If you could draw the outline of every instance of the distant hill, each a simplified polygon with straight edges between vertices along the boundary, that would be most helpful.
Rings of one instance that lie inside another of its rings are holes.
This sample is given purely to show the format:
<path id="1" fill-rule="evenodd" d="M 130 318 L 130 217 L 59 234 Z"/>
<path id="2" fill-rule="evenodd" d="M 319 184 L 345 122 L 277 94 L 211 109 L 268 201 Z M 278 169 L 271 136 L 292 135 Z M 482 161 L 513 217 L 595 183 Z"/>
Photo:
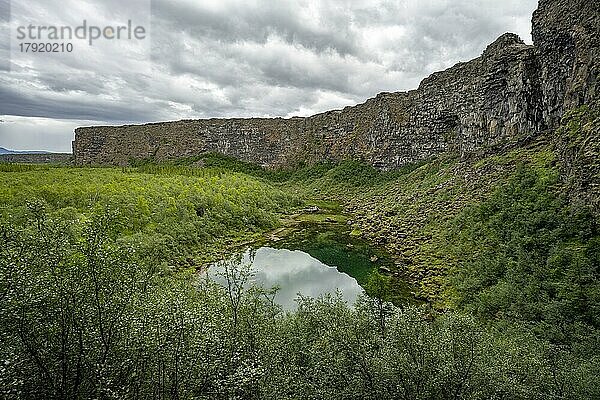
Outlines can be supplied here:
<path id="1" fill-rule="evenodd" d="M 21 151 L 11 150 L 1 147 L 0 148 L 0 155 L 9 154 L 47 154 L 50 152 L 42 151 Z"/>

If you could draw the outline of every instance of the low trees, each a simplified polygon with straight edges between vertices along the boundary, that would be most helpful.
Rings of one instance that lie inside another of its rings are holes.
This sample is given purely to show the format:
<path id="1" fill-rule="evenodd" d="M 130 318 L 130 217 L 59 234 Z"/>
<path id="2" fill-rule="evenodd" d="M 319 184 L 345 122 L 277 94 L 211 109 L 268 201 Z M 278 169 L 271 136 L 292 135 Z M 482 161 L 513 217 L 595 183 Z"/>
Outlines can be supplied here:
<path id="1" fill-rule="evenodd" d="M 378 298 L 362 297 L 354 307 L 345 304 L 341 297 L 299 298 L 297 311 L 285 313 L 272 302 L 272 292 L 247 285 L 250 271 L 235 262 L 226 267 L 226 286 L 188 272 L 174 274 L 156 267 L 156 260 L 110 232 L 117 217 L 108 210 L 100 210 L 83 223 L 48 220 L 39 204 L 30 206 L 31 224 L 19 229 L 3 225 L 0 229 L 1 309 L 0 334 L 2 339 L 0 389 L 4 398 L 268 398 L 424 399 L 493 398 L 585 398 L 595 394 L 592 382 L 599 356 L 593 351 L 584 361 L 578 352 L 557 349 L 517 326 L 508 332 L 484 325 L 467 316 L 448 314 L 432 319 L 424 309 L 413 307 L 398 308 Z M 372 278 L 373 290 L 385 290 L 385 278 Z"/>

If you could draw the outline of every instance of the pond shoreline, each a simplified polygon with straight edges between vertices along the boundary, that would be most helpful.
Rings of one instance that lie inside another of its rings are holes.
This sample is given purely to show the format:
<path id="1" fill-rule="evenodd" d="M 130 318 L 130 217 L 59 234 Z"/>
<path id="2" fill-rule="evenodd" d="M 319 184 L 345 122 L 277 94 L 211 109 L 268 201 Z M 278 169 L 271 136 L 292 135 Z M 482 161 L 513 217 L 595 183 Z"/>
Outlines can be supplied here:
<path id="1" fill-rule="evenodd" d="M 342 206 L 335 201 L 313 200 L 300 210 L 282 217 L 282 225 L 276 229 L 266 232 L 254 239 L 236 243 L 226 249 L 219 258 L 204 264 L 196 270 L 205 271 L 211 265 L 230 256 L 243 253 L 250 249 L 256 250 L 265 247 L 303 252 L 326 265 L 337 268 L 341 272 L 353 277 L 364 288 L 373 273 L 389 276 L 392 280 L 398 303 L 422 303 L 421 299 L 415 298 L 416 291 L 414 286 L 400 276 L 399 272 L 391 272 L 396 270 L 393 257 L 382 248 L 374 246 L 352 230 L 351 225 L 352 216 L 346 214 Z"/>

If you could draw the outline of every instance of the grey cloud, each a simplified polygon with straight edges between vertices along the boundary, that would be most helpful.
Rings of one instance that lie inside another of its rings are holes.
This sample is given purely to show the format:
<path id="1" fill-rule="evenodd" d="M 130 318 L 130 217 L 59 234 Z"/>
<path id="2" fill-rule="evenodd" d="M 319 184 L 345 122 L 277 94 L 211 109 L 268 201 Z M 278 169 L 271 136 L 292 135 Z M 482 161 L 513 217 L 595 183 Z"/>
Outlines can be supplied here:
<path id="1" fill-rule="evenodd" d="M 0 97 L 3 101 L 0 105 L 0 115 L 17 115 L 35 117 L 66 119 L 97 120 L 106 120 L 128 122 L 141 122 L 149 119 L 152 114 L 142 113 L 137 109 L 127 104 L 119 103 L 101 103 L 92 99 L 84 103 L 77 99 L 56 99 L 50 94 L 45 96 L 31 95 L 22 91 L 18 91 L 12 88 L 0 87 Z M 110 119 L 104 118 L 110 114 Z"/>
<path id="2" fill-rule="evenodd" d="M 200 6 L 192 7 L 179 1 L 156 0 L 153 4 L 153 19 L 169 25 L 171 32 L 187 32 L 194 36 L 222 42 L 252 41 L 264 44 L 271 35 L 279 37 L 290 43 L 296 43 L 319 52 L 332 49 L 342 55 L 355 53 L 359 50 L 349 29 L 350 14 L 344 12 L 343 1 L 334 2 L 326 1 L 317 3 L 324 17 L 323 23 L 309 28 L 306 23 L 314 21 L 299 20 L 298 12 L 300 7 L 298 2 L 264 0 L 256 2 L 239 2 L 231 7 L 220 11 L 212 11 Z"/>
<path id="3" fill-rule="evenodd" d="M 8 22 L 10 18 L 10 0 L 0 0 L 0 22 Z"/>
<path id="4" fill-rule="evenodd" d="M 490 42 L 506 31 L 517 31 L 528 41 L 529 18 L 538 1 L 454 0 L 360 0 L 244 1 L 222 0 L 196 2 L 185 0 L 152 0 L 123 3 L 119 0 L 13 0 L 13 10 L 24 14 L 12 16 L 20 20 L 39 18 L 77 25 L 85 18 L 103 23 L 121 22 L 129 18 L 149 24 L 148 54 L 135 47 L 135 43 L 123 43 L 124 48 L 114 52 L 110 46 L 80 47 L 76 57 L 57 58 L 50 55 L 12 62 L 12 72 L 0 71 L 0 115 L 8 115 L 116 122 L 138 122 L 186 118 L 306 115 L 363 101 L 379 92 L 412 89 L 430 73 L 478 56 Z M 8 49 L 0 43 L 0 52 Z"/>

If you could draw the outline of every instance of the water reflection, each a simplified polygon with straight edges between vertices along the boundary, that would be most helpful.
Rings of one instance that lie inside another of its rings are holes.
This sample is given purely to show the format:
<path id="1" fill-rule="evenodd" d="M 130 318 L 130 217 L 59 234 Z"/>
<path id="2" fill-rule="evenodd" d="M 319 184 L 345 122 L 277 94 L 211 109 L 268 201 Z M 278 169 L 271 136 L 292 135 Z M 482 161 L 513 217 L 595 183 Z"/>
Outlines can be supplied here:
<path id="1" fill-rule="evenodd" d="M 346 302 L 352 304 L 363 291 L 355 279 L 344 273 L 339 272 L 336 268 L 327 265 L 312 257 L 308 254 L 298 250 L 276 249 L 268 247 L 263 247 L 253 252 L 247 251 L 242 258 L 242 264 L 251 264 L 253 273 L 253 282 L 265 288 L 278 286 L 279 290 L 275 298 L 275 302 L 281 305 L 284 309 L 291 310 L 295 309 L 297 305 L 295 301 L 299 293 L 305 296 L 316 297 L 328 293 L 335 293 L 338 289 Z M 219 267 L 215 266 L 209 269 L 209 273 L 218 283 L 224 279 L 218 275 Z"/>

